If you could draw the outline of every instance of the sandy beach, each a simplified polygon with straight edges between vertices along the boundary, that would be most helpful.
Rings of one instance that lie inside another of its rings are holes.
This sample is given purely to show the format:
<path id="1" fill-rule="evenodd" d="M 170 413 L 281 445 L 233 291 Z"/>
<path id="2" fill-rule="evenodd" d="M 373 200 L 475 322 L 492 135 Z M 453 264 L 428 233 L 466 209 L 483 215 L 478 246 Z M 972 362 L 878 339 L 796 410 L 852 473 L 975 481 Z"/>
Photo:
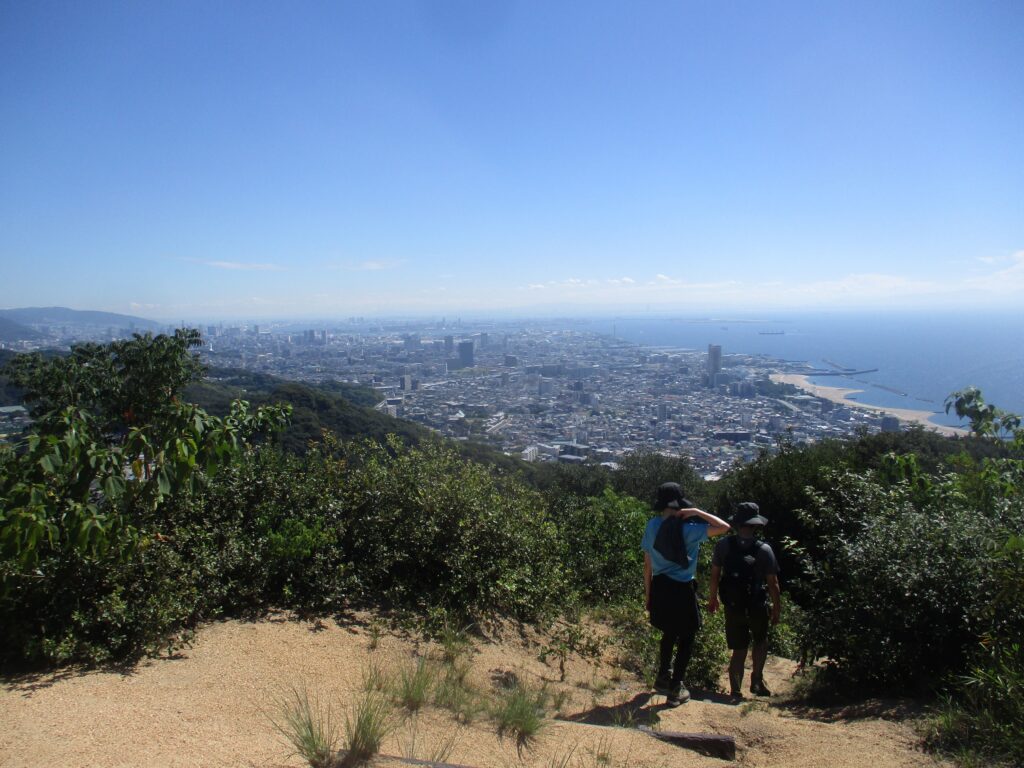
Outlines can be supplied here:
<path id="1" fill-rule="evenodd" d="M 849 388 L 822 386 L 810 382 L 808 376 L 799 374 L 783 374 L 778 373 L 770 375 L 771 380 L 777 383 L 791 384 L 813 396 L 823 398 L 838 404 L 891 415 L 906 423 L 918 424 L 947 436 L 966 436 L 969 432 L 962 428 L 936 424 L 929 419 L 935 414 L 931 411 L 885 407 L 872 405 L 849 399 L 849 395 L 858 394 L 864 390 Z"/>

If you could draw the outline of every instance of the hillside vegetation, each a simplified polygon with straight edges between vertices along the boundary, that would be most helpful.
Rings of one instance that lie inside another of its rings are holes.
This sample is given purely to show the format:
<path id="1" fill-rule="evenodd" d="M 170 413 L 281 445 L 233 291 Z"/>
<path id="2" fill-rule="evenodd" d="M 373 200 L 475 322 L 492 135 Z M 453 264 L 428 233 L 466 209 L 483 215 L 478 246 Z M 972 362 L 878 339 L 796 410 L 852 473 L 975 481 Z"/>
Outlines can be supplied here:
<path id="1" fill-rule="evenodd" d="M 726 515 L 737 501 L 754 499 L 771 521 L 769 533 L 782 561 L 788 609 L 772 640 L 777 653 L 827 660 L 815 686 L 818 694 L 852 696 L 881 692 L 920 696 L 938 707 L 931 743 L 1013 761 L 1024 760 L 1024 609 L 1019 596 L 1024 587 L 1024 435 L 1016 418 L 987 404 L 975 389 L 952 395 L 949 405 L 970 422 L 974 436 L 957 441 L 918 431 L 810 446 L 785 446 L 713 484 L 700 482 L 684 460 L 637 454 L 614 473 L 598 466 L 529 468 L 503 457 L 501 465 L 468 458 L 455 446 L 411 425 L 389 438 L 383 417 L 359 402 L 361 392 L 338 384 L 319 389 L 241 374 L 206 383 L 191 352 L 199 335 L 180 331 L 174 337 L 147 335 L 105 346 L 84 345 L 63 358 L 17 357 L 7 371 L 36 418 L 35 432 L 17 449 L 0 452 L 0 659 L 5 666 L 125 662 L 178 646 L 203 619 L 282 607 L 323 615 L 372 604 L 433 628 L 502 619 L 541 623 L 564 619 L 553 655 L 586 652 L 587 637 L 575 618 L 588 611 L 614 626 L 624 665 L 648 674 L 653 640 L 642 607 L 640 539 L 654 487 L 667 480 L 679 481 L 700 505 Z M 694 659 L 691 686 L 715 687 L 724 659 L 720 613 L 707 621 Z"/>

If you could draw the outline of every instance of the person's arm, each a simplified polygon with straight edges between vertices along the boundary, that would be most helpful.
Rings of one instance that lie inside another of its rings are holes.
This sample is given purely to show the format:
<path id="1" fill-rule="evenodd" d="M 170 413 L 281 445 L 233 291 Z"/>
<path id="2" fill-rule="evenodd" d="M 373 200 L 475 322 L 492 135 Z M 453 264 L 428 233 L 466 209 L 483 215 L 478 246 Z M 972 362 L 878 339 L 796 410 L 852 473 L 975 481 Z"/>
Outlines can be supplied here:
<path id="1" fill-rule="evenodd" d="M 721 572 L 721 565 L 712 565 L 710 575 L 709 588 L 708 609 L 710 613 L 716 612 L 719 606 L 718 592 Z"/>
<path id="2" fill-rule="evenodd" d="M 767 574 L 765 578 L 772 605 L 771 611 L 770 620 L 773 625 L 777 624 L 780 618 L 781 612 L 781 608 L 780 585 L 776 574 Z"/>
<path id="3" fill-rule="evenodd" d="M 712 514 L 697 508 L 687 508 L 679 510 L 679 514 L 686 518 L 697 516 L 709 524 L 709 528 L 707 533 L 709 538 L 721 535 L 731 530 L 729 524 L 720 518 Z"/>
<path id="4" fill-rule="evenodd" d="M 651 603 L 650 601 L 651 595 L 652 569 L 651 559 L 649 554 L 645 551 L 644 556 L 644 576 L 645 598 L 645 606 L 649 611 Z"/>

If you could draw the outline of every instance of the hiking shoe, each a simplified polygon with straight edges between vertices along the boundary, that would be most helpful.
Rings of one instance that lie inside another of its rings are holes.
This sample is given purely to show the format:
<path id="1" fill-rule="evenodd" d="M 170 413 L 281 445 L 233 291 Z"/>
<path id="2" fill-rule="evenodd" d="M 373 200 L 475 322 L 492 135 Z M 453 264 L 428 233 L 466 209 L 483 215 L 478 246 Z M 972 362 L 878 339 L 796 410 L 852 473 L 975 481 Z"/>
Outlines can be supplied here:
<path id="1" fill-rule="evenodd" d="M 671 707 L 675 707 L 690 700 L 690 693 L 683 683 L 675 683 L 667 696 L 667 705 Z"/>
<path id="2" fill-rule="evenodd" d="M 765 684 L 763 680 L 752 681 L 751 682 L 750 690 L 753 695 L 760 696 L 772 696 L 771 692 Z"/>
<path id="3" fill-rule="evenodd" d="M 654 689 L 655 693 L 667 696 L 671 693 L 672 685 L 670 678 L 666 676 L 659 675 L 654 682 Z"/>
<path id="4" fill-rule="evenodd" d="M 736 688 L 732 688 L 730 692 L 730 697 L 734 699 L 743 699 L 743 694 L 741 690 Z"/>

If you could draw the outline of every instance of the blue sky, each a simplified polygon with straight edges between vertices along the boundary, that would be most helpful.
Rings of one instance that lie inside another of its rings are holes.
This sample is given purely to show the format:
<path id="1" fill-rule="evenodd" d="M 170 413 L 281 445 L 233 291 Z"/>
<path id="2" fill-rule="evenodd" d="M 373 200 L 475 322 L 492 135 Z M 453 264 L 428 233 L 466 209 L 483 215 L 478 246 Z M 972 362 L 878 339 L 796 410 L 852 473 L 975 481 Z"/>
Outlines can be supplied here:
<path id="1" fill-rule="evenodd" d="M 734 3 L 704 2 L 567 3 L 458 1 L 289 3 L 173 2 L 0 2 L 0 306 L 59 305 L 177 319 L 472 313 L 573 314 L 822 308 L 1020 308 L 1024 300 L 1024 8 L 1021 2 Z"/>

